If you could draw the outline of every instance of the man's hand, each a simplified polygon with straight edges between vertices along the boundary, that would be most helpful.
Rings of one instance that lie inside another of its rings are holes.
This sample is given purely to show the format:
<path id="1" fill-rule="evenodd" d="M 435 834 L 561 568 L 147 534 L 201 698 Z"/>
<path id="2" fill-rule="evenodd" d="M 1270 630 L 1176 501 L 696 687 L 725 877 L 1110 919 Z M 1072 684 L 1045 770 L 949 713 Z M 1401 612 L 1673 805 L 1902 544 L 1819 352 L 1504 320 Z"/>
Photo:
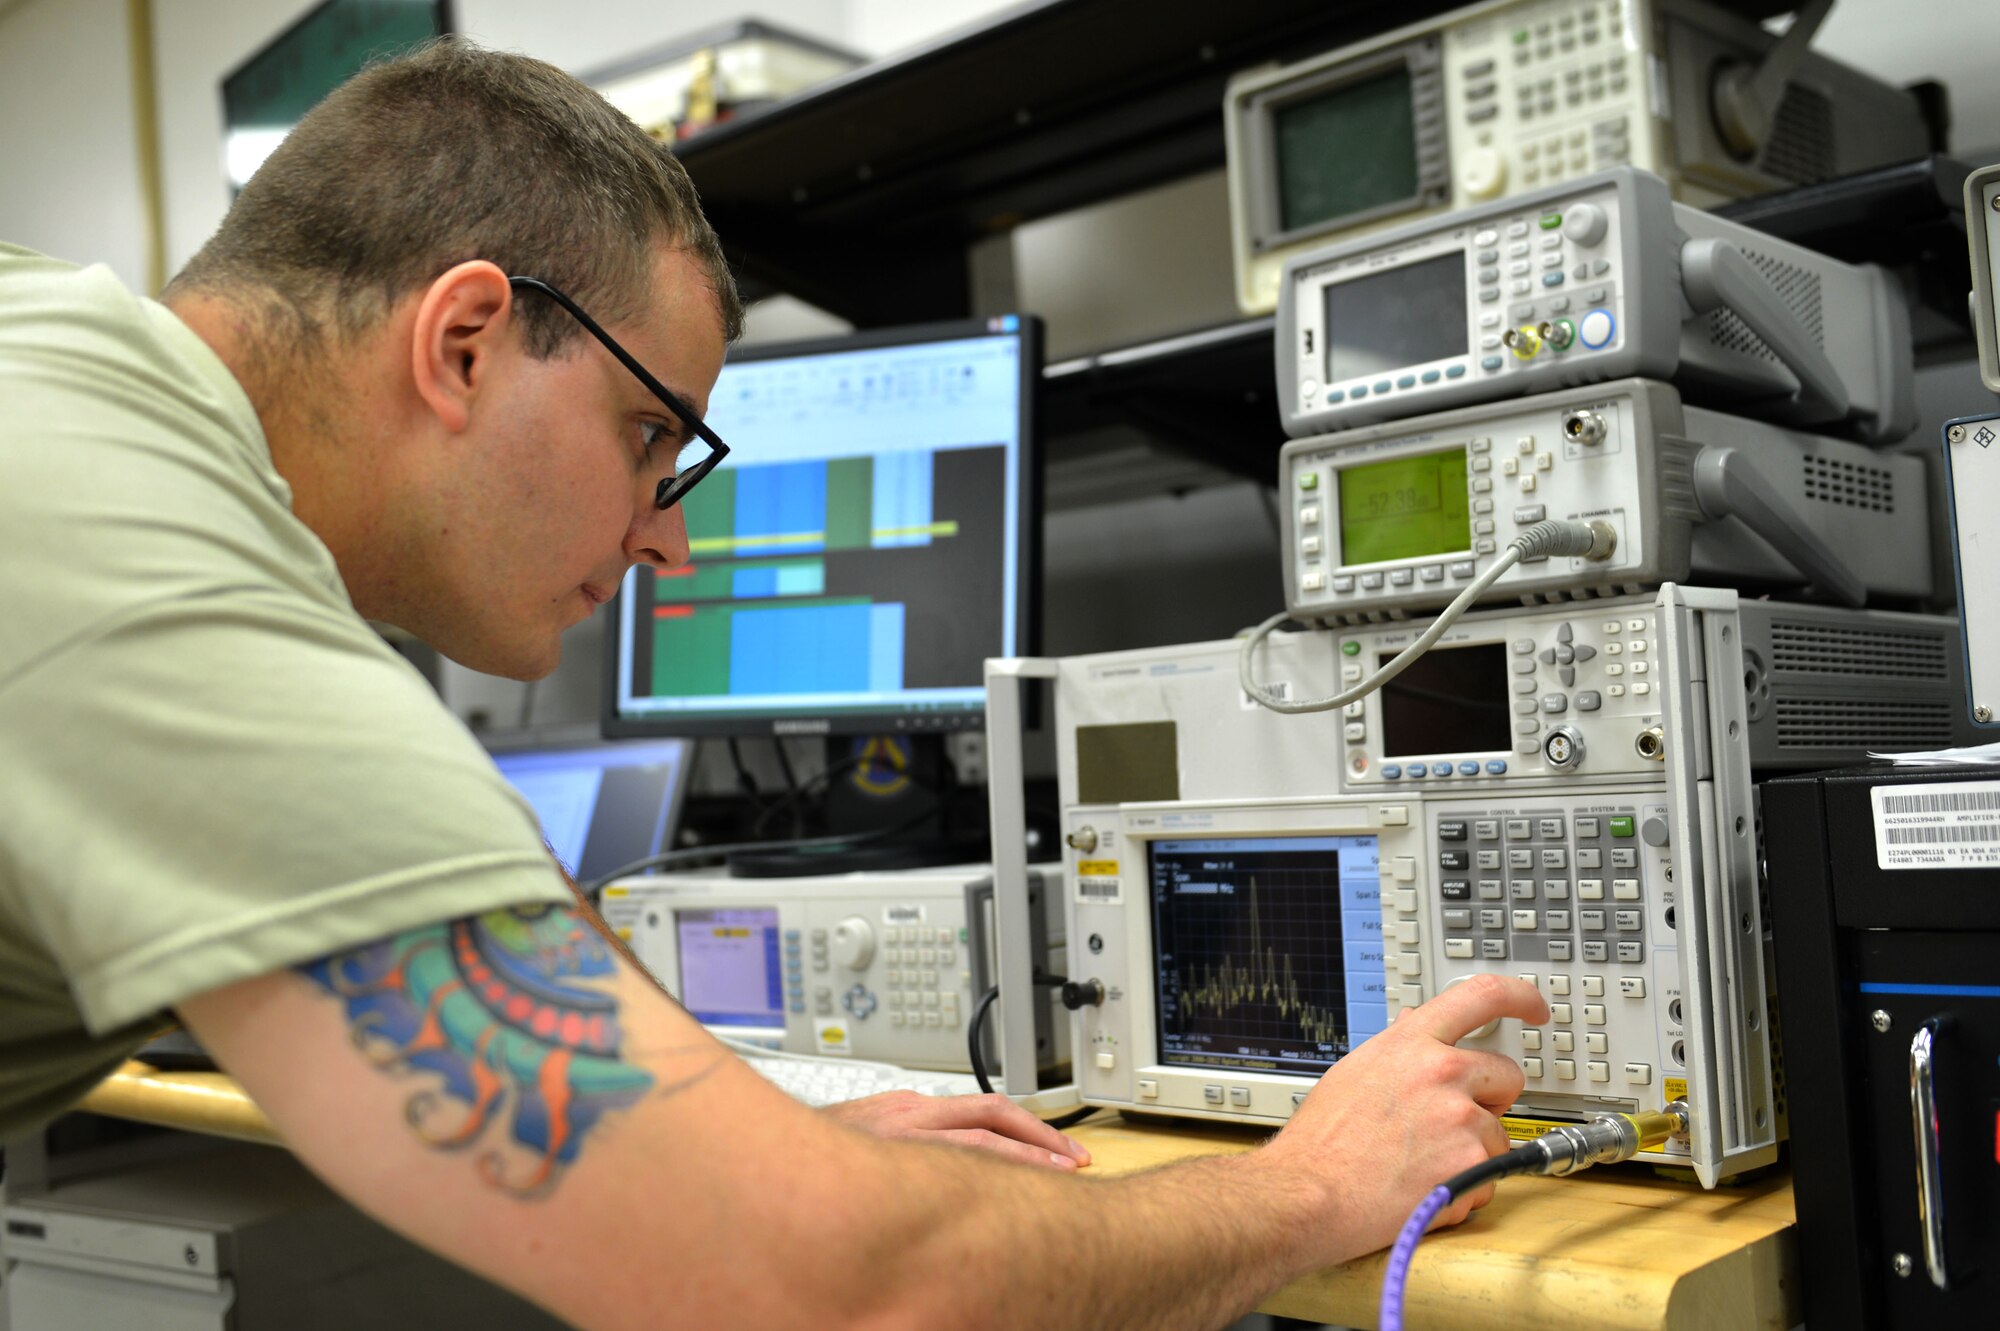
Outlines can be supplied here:
<path id="1" fill-rule="evenodd" d="M 1511 1017 L 1534 1025 L 1548 1021 L 1548 1007 L 1533 985 L 1489 973 L 1453 986 L 1418 1008 L 1403 1011 L 1389 1029 L 1362 1043 L 1328 1072 L 1266 1152 L 1279 1156 L 1304 1184 L 1322 1189 L 1323 1247 L 1314 1257 L 1331 1265 L 1386 1246 L 1424 1196 L 1444 1180 L 1503 1151 L 1511 1144 L 1498 1116 L 1519 1097 L 1524 1079 L 1519 1065 L 1504 1055 L 1456 1048 L 1456 1042 L 1490 1020 Z M 1438 1217 L 1438 1225 L 1457 1224 L 1493 1197 L 1490 1183 L 1455 1202 Z"/>
<path id="2" fill-rule="evenodd" d="M 905 1089 L 827 1106 L 819 1112 L 828 1118 L 883 1138 L 950 1144 L 985 1150 L 1015 1161 L 1070 1171 L 1090 1163 L 1089 1151 L 1002 1095 L 928 1096 Z"/>

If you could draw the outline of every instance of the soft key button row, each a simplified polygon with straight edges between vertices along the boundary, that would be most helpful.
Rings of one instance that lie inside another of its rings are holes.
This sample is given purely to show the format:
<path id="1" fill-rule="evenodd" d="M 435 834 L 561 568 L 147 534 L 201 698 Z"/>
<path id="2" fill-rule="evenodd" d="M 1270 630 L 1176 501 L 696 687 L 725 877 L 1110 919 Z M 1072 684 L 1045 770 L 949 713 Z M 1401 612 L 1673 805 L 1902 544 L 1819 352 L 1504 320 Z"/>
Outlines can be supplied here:
<path id="1" fill-rule="evenodd" d="M 785 977 L 788 1010 L 795 1014 L 804 1014 L 805 1004 L 801 934 L 798 929 L 788 929 L 784 931 Z"/>

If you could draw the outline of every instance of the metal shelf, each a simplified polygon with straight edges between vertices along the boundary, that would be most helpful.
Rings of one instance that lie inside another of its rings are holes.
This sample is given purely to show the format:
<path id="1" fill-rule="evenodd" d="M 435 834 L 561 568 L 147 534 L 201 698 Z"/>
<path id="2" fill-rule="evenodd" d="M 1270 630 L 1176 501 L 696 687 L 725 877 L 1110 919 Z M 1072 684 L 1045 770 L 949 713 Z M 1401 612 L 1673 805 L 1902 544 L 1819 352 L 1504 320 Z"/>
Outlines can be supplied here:
<path id="1" fill-rule="evenodd" d="M 1458 7 L 1450 0 L 1267 0 L 1235 5 L 1158 4 L 1155 0 L 1041 0 L 942 41 L 864 67 L 785 102 L 709 129 L 677 148 L 733 261 L 756 288 L 784 290 L 863 327 L 970 314 L 967 247 L 1017 225 L 1223 165 L 1222 106 L 1227 78 L 1266 61 L 1298 58 Z"/>

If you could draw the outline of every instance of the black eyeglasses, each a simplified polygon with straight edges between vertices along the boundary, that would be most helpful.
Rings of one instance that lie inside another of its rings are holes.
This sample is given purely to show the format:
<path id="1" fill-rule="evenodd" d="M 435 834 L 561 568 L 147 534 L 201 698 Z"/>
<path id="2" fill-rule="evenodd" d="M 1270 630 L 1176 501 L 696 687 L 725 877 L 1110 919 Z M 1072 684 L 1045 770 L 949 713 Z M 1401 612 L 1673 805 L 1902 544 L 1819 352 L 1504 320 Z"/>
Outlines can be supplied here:
<path id="1" fill-rule="evenodd" d="M 686 425 L 694 438 L 707 445 L 709 452 L 685 467 L 677 466 L 675 475 L 665 478 L 659 483 L 654 500 L 657 510 L 667 510 L 678 502 L 729 453 L 729 448 L 698 416 L 654 377 L 566 294 L 545 281 L 534 277 L 512 276 L 507 279 L 512 287 L 537 291 L 550 297 L 565 309 L 678 418 Z"/>

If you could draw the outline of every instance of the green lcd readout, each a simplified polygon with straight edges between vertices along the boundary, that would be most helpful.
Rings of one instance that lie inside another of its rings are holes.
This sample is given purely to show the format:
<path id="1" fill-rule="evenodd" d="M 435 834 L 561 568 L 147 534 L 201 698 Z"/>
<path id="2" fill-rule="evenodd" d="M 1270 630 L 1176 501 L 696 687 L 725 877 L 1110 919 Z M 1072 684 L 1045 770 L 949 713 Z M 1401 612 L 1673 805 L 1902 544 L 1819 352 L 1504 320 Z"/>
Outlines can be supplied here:
<path id="1" fill-rule="evenodd" d="M 1341 564 L 1356 565 L 1467 552 L 1470 548 L 1467 485 L 1467 456 L 1461 448 L 1341 468 L 1338 472 Z"/>

